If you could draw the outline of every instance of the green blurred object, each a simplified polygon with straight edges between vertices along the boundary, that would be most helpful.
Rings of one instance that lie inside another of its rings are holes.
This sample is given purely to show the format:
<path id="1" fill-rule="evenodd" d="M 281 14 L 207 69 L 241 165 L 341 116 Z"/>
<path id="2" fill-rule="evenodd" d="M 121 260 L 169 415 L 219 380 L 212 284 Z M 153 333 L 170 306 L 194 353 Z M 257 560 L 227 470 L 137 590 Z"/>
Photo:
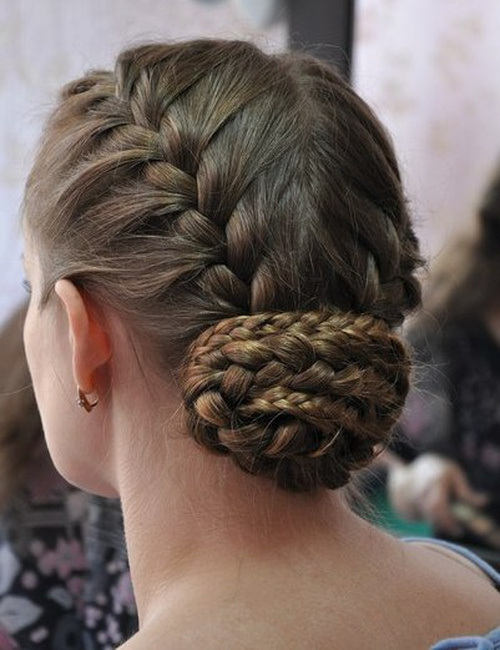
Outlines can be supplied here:
<path id="1" fill-rule="evenodd" d="M 370 518 L 374 524 L 381 527 L 398 536 L 421 536 L 428 537 L 433 536 L 433 529 L 427 522 L 414 522 L 401 518 L 390 505 L 386 490 L 382 488 L 373 491 L 370 495 L 370 505 L 373 512 Z"/>

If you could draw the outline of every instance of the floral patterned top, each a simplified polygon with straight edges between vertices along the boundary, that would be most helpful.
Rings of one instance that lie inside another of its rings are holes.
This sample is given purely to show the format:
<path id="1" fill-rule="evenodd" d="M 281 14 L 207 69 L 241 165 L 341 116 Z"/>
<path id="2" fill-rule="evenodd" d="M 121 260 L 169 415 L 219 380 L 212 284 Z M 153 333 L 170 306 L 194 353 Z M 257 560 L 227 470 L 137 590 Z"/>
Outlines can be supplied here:
<path id="1" fill-rule="evenodd" d="M 137 629 L 137 616 L 123 538 L 123 524 L 118 502 L 90 496 L 70 486 L 56 473 L 45 449 L 41 447 L 32 462 L 30 482 L 0 518 L 0 650 L 111 650 L 131 636 Z"/>

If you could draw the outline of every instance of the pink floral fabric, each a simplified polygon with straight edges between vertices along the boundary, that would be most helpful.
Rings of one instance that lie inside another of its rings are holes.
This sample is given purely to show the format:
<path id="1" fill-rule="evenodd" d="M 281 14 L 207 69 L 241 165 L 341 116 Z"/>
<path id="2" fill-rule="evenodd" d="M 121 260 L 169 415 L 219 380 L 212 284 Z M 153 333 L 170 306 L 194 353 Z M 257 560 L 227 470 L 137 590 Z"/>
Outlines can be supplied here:
<path id="1" fill-rule="evenodd" d="M 121 511 L 117 502 L 88 496 L 65 483 L 55 472 L 45 451 L 41 450 L 34 460 L 29 484 L 0 519 L 0 650 L 111 650 L 126 640 L 137 629 L 137 616 L 123 538 Z"/>

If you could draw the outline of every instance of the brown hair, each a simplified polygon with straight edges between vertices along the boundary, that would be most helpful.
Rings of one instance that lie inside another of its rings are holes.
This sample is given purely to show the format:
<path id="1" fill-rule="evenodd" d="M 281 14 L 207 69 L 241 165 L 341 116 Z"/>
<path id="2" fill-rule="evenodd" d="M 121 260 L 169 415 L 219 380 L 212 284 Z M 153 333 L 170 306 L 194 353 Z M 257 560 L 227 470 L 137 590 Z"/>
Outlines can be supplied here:
<path id="1" fill-rule="evenodd" d="M 126 51 L 118 58 L 114 72 L 93 72 L 67 86 L 47 128 L 26 189 L 25 215 L 43 264 L 45 303 L 56 280 L 64 276 L 127 318 L 139 341 L 164 368 L 179 368 L 191 433 L 200 444 L 216 452 L 230 454 L 244 470 L 273 477 L 284 488 L 304 490 L 345 485 L 351 471 L 370 462 L 376 443 L 385 442 L 406 397 L 409 364 L 400 341 L 391 331 L 419 301 L 419 286 L 413 274 L 420 261 L 392 146 L 370 109 L 330 66 L 300 54 L 266 55 L 249 43 L 203 40 L 171 45 L 153 44 Z"/>
<path id="2" fill-rule="evenodd" d="M 17 490 L 23 483 L 28 465 L 36 448 L 43 441 L 42 427 L 33 391 L 29 372 L 24 352 L 22 334 L 26 305 L 22 305 L 12 315 L 0 332 L 0 367 L 3 371 L 0 375 L 0 509 L 6 508 Z"/>

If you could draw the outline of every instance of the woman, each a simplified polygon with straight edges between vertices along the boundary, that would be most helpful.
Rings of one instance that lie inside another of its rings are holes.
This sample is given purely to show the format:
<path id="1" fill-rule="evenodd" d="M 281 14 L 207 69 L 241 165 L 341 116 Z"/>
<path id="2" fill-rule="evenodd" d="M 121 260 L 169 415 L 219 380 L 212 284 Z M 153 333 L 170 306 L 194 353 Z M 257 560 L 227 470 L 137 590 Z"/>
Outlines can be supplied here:
<path id="1" fill-rule="evenodd" d="M 460 241 L 450 248 L 432 274 L 425 299 L 426 308 L 412 323 L 409 335 L 418 363 L 417 389 L 411 392 L 400 427 L 403 440 L 410 443 L 407 465 L 398 463 L 392 468 L 389 482 L 394 504 L 404 515 L 425 518 L 434 525 L 439 535 L 500 551 L 500 414 L 498 407 L 500 396 L 500 294 L 498 290 L 500 237 L 500 168 L 495 171 L 478 211 L 477 233 L 474 237 Z"/>
<path id="2" fill-rule="evenodd" d="M 370 110 L 329 66 L 302 55 L 267 56 L 246 42 L 204 41 L 138 47 L 119 56 L 114 72 L 94 72 L 66 87 L 47 128 L 27 185 L 25 205 L 26 272 L 33 291 L 25 328 L 25 344 L 49 448 L 58 470 L 70 481 L 95 493 L 121 496 L 140 630 L 123 648 L 321 648 L 325 647 L 422 648 L 450 635 L 485 634 L 499 622 L 500 596 L 484 573 L 452 552 L 419 544 L 404 544 L 370 527 L 346 508 L 342 491 L 354 471 L 370 463 L 376 447 L 386 443 L 406 396 L 410 363 L 394 329 L 420 300 L 414 272 L 420 261 L 391 144 Z"/>
<path id="3" fill-rule="evenodd" d="M 88 650 L 108 648 L 124 640 L 137 628 L 136 615 L 124 546 L 120 507 L 117 502 L 87 495 L 68 484 L 55 470 L 46 447 L 23 348 L 22 329 L 26 308 L 23 304 L 11 317 L 0 332 L 0 491 L 0 650 L 19 648 L 23 650 Z"/>

